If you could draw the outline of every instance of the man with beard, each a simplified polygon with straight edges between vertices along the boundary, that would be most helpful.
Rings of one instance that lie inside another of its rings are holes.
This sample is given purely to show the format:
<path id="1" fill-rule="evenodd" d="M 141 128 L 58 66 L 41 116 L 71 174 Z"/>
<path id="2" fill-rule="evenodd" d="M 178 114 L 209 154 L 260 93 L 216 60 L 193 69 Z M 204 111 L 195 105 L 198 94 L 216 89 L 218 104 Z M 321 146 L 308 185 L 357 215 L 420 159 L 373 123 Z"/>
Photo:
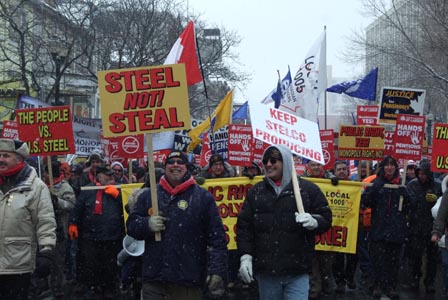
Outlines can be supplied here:
<path id="1" fill-rule="evenodd" d="M 227 269 L 227 251 L 224 227 L 212 194 L 198 186 L 188 170 L 187 166 L 188 160 L 186 155 L 179 151 L 172 151 L 167 157 L 165 164 L 165 173 L 156 187 L 157 193 L 159 215 L 153 215 L 151 192 L 148 188 L 138 198 L 134 208 L 127 221 L 128 235 L 138 240 L 145 240 L 145 251 L 143 255 L 142 270 L 143 285 L 142 290 L 142 299 L 160 300 L 167 299 L 200 300 L 202 296 L 202 289 L 205 283 L 210 294 L 214 297 L 221 297 L 224 292 L 224 280 Z M 161 241 L 155 241 L 155 232 L 161 232 Z"/>
<path id="2" fill-rule="evenodd" d="M 53 207 L 49 191 L 46 185 L 39 179 L 35 170 L 24 161 L 29 155 L 29 150 L 27 144 L 21 141 L 8 139 L 0 139 L 0 262 L 0 299 L 27 299 L 32 272 L 39 277 L 45 277 L 49 275 L 52 262 L 52 253 L 56 243 L 56 225 Z"/>

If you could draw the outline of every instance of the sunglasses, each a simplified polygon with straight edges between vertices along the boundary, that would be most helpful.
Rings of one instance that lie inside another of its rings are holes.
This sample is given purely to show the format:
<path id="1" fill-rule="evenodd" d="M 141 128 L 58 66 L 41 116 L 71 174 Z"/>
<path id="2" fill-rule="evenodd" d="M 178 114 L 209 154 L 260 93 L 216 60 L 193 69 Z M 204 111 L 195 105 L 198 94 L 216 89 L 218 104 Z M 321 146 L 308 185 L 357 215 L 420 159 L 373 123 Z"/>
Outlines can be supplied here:
<path id="1" fill-rule="evenodd" d="M 173 165 L 176 163 L 179 165 L 183 165 L 187 163 L 183 160 L 178 160 L 170 159 L 166 161 L 166 164 Z"/>
<path id="2" fill-rule="evenodd" d="M 278 161 L 282 161 L 279 159 L 274 158 L 271 158 L 267 159 L 263 159 L 263 161 L 262 161 L 265 166 L 268 162 L 269 161 L 272 165 L 276 163 Z"/>

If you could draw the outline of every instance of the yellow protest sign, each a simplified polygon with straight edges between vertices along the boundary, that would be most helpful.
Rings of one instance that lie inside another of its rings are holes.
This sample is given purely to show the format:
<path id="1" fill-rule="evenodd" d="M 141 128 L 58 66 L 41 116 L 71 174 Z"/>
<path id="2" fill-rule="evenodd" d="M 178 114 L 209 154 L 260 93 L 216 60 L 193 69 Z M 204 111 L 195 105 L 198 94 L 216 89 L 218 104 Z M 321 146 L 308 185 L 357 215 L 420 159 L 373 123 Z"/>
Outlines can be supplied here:
<path id="1" fill-rule="evenodd" d="M 186 129 L 190 128 L 190 114 L 186 76 L 184 63 L 183 64 L 168 65 L 99 71 L 98 80 L 103 127 L 103 136 L 110 137 Z"/>

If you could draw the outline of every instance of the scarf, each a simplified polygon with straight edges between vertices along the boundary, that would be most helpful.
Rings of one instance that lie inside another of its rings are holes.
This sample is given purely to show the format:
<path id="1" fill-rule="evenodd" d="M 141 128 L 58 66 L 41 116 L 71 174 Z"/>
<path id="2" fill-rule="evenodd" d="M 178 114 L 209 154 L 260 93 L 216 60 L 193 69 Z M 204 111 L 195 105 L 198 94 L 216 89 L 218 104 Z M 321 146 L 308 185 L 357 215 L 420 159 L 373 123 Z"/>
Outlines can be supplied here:
<path id="1" fill-rule="evenodd" d="M 172 187 L 167 180 L 165 176 L 162 176 L 159 183 L 162 188 L 172 196 L 179 194 L 183 192 L 189 188 L 191 186 L 196 184 L 196 182 L 192 176 L 189 177 L 189 179 L 180 184 L 175 187 Z"/>
<path id="2" fill-rule="evenodd" d="M 0 185 L 3 184 L 4 180 L 4 177 L 7 177 L 18 174 L 26 165 L 25 162 L 21 162 L 14 167 L 5 171 L 1 172 L 0 173 Z"/>
<path id="3" fill-rule="evenodd" d="M 394 177 L 395 174 L 390 176 L 389 176 L 385 174 L 383 176 L 389 183 L 399 185 L 400 183 L 400 176 L 396 176 Z"/>
<path id="4" fill-rule="evenodd" d="M 96 194 L 95 205 L 93 213 L 96 215 L 102 215 L 102 206 L 103 198 L 102 200 L 103 193 L 103 189 L 98 189 Z M 100 183 L 96 183 L 96 186 L 100 186 L 101 185 Z"/>
<path id="5" fill-rule="evenodd" d="M 59 183 L 60 182 L 65 179 L 65 178 L 64 174 L 61 174 L 59 178 L 54 178 L 53 181 L 53 185 L 55 185 Z M 45 182 L 48 188 L 49 186 L 50 188 L 50 184 L 48 180 L 45 181 L 47 182 Z"/>

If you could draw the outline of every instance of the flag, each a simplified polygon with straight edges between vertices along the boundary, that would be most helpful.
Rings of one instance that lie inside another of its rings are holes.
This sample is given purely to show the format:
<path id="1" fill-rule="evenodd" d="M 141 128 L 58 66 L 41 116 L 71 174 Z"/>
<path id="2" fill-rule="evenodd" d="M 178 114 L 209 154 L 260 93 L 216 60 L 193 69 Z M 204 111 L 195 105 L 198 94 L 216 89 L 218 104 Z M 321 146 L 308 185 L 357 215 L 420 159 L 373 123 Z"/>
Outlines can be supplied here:
<path id="1" fill-rule="evenodd" d="M 188 86 L 193 85 L 197 83 L 202 81 L 202 78 L 198 63 L 196 46 L 195 37 L 194 25 L 193 21 L 190 21 L 185 29 L 175 43 L 171 49 L 164 63 L 165 64 L 185 63 L 187 82 Z"/>
<path id="2" fill-rule="evenodd" d="M 275 103 L 275 107 L 278 108 L 277 103 L 280 103 L 285 94 L 287 89 L 290 85 L 292 81 L 289 66 L 288 68 L 288 72 L 282 80 L 280 84 L 280 81 L 279 81 L 276 88 L 271 91 L 260 103 L 267 104 L 274 102 Z"/>
<path id="3" fill-rule="evenodd" d="M 316 41 L 309 51 L 305 58 L 301 63 L 298 70 L 295 75 L 293 84 L 289 85 L 283 98 L 279 109 L 314 122 L 316 122 L 318 117 L 318 107 L 321 96 L 325 91 L 327 85 L 326 62 L 326 32 L 325 30 Z"/>
<path id="4" fill-rule="evenodd" d="M 247 101 L 239 108 L 234 113 L 233 111 L 232 118 L 232 122 L 236 120 L 243 120 L 247 119 L 248 107 L 248 101 Z"/>
<path id="5" fill-rule="evenodd" d="M 231 116 L 233 99 L 233 90 L 231 90 L 221 101 L 209 118 L 194 128 L 190 130 L 188 134 L 191 138 L 191 142 L 187 149 L 187 153 L 191 151 L 201 142 L 200 136 L 203 132 L 212 127 L 213 132 L 224 126 L 229 124 L 231 120 Z"/>
<path id="6" fill-rule="evenodd" d="M 332 92 L 340 94 L 344 93 L 350 96 L 371 101 L 376 100 L 376 92 L 377 82 L 378 68 L 374 68 L 363 78 L 356 80 L 350 81 L 346 81 L 332 86 L 326 89 L 328 92 Z"/>

